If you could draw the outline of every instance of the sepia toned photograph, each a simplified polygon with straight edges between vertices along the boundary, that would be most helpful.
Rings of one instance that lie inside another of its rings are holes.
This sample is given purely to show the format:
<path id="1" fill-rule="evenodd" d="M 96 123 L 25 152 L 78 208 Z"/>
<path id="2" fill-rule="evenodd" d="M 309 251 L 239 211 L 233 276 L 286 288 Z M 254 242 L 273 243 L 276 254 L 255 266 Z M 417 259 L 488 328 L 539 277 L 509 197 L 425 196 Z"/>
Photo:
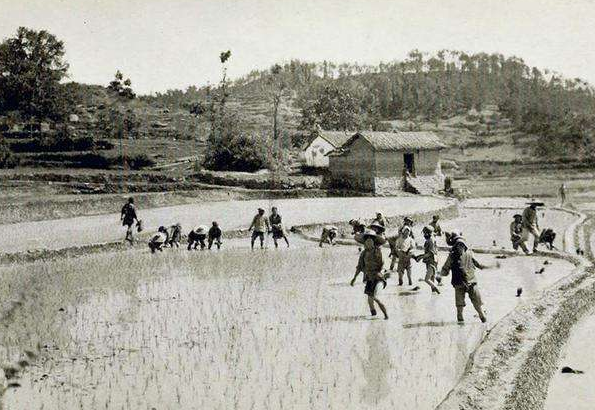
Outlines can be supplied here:
<path id="1" fill-rule="evenodd" d="M 595 0 L 0 0 L 0 410 L 595 410 L 595 222 Z"/>

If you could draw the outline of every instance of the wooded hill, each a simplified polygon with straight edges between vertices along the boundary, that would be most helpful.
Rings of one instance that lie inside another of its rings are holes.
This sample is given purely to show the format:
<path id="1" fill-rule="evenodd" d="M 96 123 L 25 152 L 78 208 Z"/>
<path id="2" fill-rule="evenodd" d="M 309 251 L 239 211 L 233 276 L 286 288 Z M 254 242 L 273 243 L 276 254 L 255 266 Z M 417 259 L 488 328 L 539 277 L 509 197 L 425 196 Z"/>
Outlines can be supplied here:
<path id="1" fill-rule="evenodd" d="M 486 107 L 497 107 L 497 111 L 508 119 L 517 131 L 539 136 L 538 154 L 556 155 L 571 151 L 573 155 L 590 156 L 595 126 L 595 95 L 591 86 L 580 79 L 568 79 L 557 73 L 530 67 L 520 58 L 486 53 L 471 54 L 445 50 L 433 55 L 412 51 L 405 60 L 376 65 L 336 64 L 330 62 L 310 63 L 294 60 L 266 71 L 254 71 L 234 81 L 229 88 L 229 104 L 242 114 L 245 121 L 254 127 L 270 127 L 272 123 L 272 100 L 275 95 L 281 95 L 281 122 L 285 130 L 296 128 L 311 130 L 319 126 L 325 129 L 382 129 L 386 120 L 407 120 L 418 124 L 426 122 L 438 124 L 441 120 L 467 114 L 471 109 L 480 112 Z M 141 99 L 152 105 L 183 109 L 208 100 L 208 89 L 191 86 L 186 91 L 174 90 Z"/>

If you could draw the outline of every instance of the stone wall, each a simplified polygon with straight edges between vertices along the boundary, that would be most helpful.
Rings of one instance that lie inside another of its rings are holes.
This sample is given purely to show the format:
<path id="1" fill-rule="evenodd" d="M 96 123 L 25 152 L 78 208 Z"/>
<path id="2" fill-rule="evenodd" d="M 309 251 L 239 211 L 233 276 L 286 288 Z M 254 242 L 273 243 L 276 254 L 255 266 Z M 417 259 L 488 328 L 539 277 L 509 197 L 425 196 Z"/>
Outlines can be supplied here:
<path id="1" fill-rule="evenodd" d="M 404 182 L 404 191 L 413 193 L 428 195 L 433 194 L 437 194 L 439 191 L 444 189 L 444 184 L 445 176 L 440 173 L 436 173 L 432 175 L 426 175 L 414 177 L 407 178 Z"/>
<path id="2" fill-rule="evenodd" d="M 394 195 L 404 191 L 404 182 L 403 177 L 377 177 L 374 179 L 375 187 L 374 194 L 381 196 L 385 196 Z"/>

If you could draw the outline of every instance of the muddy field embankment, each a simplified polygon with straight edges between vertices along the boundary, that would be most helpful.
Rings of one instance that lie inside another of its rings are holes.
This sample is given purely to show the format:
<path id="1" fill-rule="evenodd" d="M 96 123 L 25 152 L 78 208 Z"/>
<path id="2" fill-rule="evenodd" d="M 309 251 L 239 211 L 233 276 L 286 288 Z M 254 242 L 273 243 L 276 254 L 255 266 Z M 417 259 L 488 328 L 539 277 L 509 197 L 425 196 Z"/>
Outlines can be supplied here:
<path id="1" fill-rule="evenodd" d="M 574 259 L 578 265 L 572 274 L 561 280 L 540 295 L 524 302 L 494 327 L 474 353 L 460 382 L 437 408 L 441 410 L 451 410 L 464 408 L 468 410 L 491 409 L 518 410 L 533 410 L 542 409 L 545 403 L 549 383 L 557 369 L 557 363 L 562 347 L 568 338 L 572 327 L 580 318 L 590 310 L 595 302 L 595 270 L 592 266 L 593 254 L 588 241 L 583 240 L 579 242 L 579 238 L 589 237 L 592 230 L 592 223 L 585 224 L 585 215 L 565 235 L 567 241 L 572 237 L 576 243 L 568 249 L 584 249 L 588 259 L 568 254 L 564 257 Z"/>
<path id="2" fill-rule="evenodd" d="M 20 263 L 28 263 L 40 260 L 52 260 L 77 257 L 84 255 L 103 252 L 124 251 L 131 248 L 130 244 L 119 241 L 113 241 L 109 242 L 97 243 L 76 246 L 65 247 L 60 249 L 33 249 L 21 252 L 0 253 L 0 265 Z M 430 211 L 408 214 L 415 222 L 426 222 L 434 215 L 440 215 L 442 219 L 455 218 L 459 213 L 459 205 L 457 201 L 452 200 L 445 203 L 444 207 Z M 351 227 L 348 223 L 348 219 L 340 222 L 318 223 L 303 225 L 299 225 L 299 229 L 306 232 L 319 234 L 323 226 L 331 223 L 339 227 L 342 234 L 346 237 L 351 231 Z M 249 236 L 246 229 L 229 229 L 224 231 L 223 235 L 224 239 L 240 238 Z M 133 247 L 137 249 L 144 249 L 149 238 L 153 234 L 150 232 L 144 232 L 138 236 Z M 387 216 L 388 222 L 393 224 L 398 225 L 406 214 L 395 216 Z"/>
<path id="3" fill-rule="evenodd" d="M 413 220 L 414 224 L 426 224 L 431 220 L 434 215 L 437 215 L 443 220 L 455 218 L 459 216 L 459 211 L 460 203 L 453 201 L 451 204 L 438 211 L 421 211 L 406 215 Z M 336 226 L 339 230 L 339 239 L 344 238 L 351 238 L 352 227 L 347 220 L 342 222 L 335 222 L 327 224 L 320 223 L 300 225 L 293 228 L 303 235 L 313 237 L 320 234 L 323 226 L 328 225 Z M 396 227 L 401 226 L 404 215 L 397 216 L 384 216 L 389 225 Z M 359 220 L 366 225 L 371 223 L 372 219 Z"/>
<path id="4" fill-rule="evenodd" d="M 278 199 L 327 197 L 327 192 L 318 190 L 251 190 L 236 188 L 207 187 L 206 189 L 199 189 L 132 193 L 128 192 L 113 194 L 95 194 L 83 195 L 77 194 L 52 196 L 40 195 L 40 196 L 9 199 L 9 203 L 3 203 L 0 208 L 0 221 L 5 224 L 29 221 L 38 221 L 105 214 L 119 212 L 122 206 L 130 196 L 134 197 L 141 209 L 190 204 L 215 202 Z"/>

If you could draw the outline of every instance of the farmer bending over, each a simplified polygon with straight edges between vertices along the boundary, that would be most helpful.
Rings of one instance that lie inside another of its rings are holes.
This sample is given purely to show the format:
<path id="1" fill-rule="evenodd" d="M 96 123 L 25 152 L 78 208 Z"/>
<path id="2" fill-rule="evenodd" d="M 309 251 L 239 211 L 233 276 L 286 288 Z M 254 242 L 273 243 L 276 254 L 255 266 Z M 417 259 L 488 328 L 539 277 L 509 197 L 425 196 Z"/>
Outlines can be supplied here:
<path id="1" fill-rule="evenodd" d="M 338 228 L 334 226 L 326 225 L 328 226 L 324 226 L 322 231 L 321 236 L 319 243 L 319 246 L 322 247 L 323 243 L 327 243 L 333 246 L 335 245 L 334 240 L 337 236 L 338 232 Z"/>
<path id="2" fill-rule="evenodd" d="M 187 249 L 192 250 L 193 248 L 195 251 L 200 243 L 201 250 L 204 250 L 206 246 L 205 241 L 207 234 L 207 227 L 204 225 L 200 225 L 191 231 L 188 236 L 188 245 Z"/>
<path id="3" fill-rule="evenodd" d="M 363 233 L 365 230 L 365 225 L 358 220 L 354 219 L 353 219 L 349 221 L 349 224 L 352 228 L 352 235 L 358 234 L 363 234 Z"/>
<path id="4" fill-rule="evenodd" d="M 167 231 L 165 227 L 161 226 L 158 231 L 151 239 L 148 244 L 151 253 L 155 253 L 157 250 L 162 251 L 168 240 L 168 236 Z"/>

